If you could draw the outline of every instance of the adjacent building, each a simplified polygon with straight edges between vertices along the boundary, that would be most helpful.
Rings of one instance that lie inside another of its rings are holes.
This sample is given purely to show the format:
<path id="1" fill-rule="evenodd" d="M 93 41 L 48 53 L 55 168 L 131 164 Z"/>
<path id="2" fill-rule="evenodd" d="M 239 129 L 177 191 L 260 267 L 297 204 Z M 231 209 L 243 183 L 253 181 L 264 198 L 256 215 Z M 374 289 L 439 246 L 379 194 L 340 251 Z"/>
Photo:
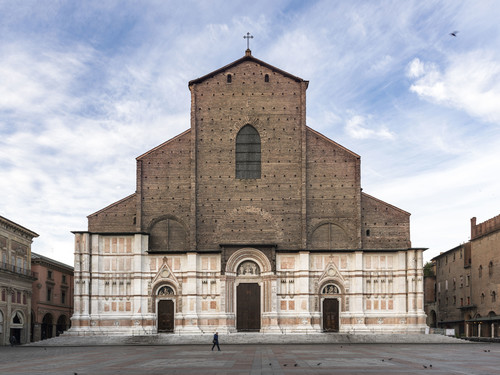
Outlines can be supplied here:
<path id="1" fill-rule="evenodd" d="M 187 333 L 253 331 L 268 333 L 299 332 L 390 332 L 419 333 L 424 331 L 422 254 L 425 249 L 412 247 L 410 239 L 410 213 L 362 192 L 360 180 L 360 156 L 314 130 L 306 125 L 306 81 L 256 58 L 247 50 L 242 58 L 188 83 L 191 94 L 191 128 L 137 158 L 137 185 L 134 193 L 88 216 L 88 230 L 75 232 L 75 308 L 70 332 L 81 335 L 110 334 L 155 334 L 165 332 Z"/>
<path id="2" fill-rule="evenodd" d="M 31 310 L 32 288 L 32 282 L 37 279 L 35 275 L 31 270 L 31 245 L 34 238 L 38 237 L 38 234 L 10 220 L 0 216 L 0 334 L 0 345 L 9 345 L 10 340 L 13 336 L 17 343 L 23 344 L 29 342 L 31 334 L 30 315 Z"/>
<path id="3" fill-rule="evenodd" d="M 70 328 L 70 319 L 73 313 L 73 306 L 74 302 L 73 287 L 74 281 L 73 277 L 74 271 L 73 267 L 38 254 L 32 252 L 31 262 L 32 266 L 32 270 L 37 276 L 37 280 L 33 281 L 32 288 L 33 292 L 32 297 L 32 310 L 31 317 L 32 331 L 31 341 L 37 341 L 46 339 L 57 336 Z"/>
<path id="4" fill-rule="evenodd" d="M 475 217 L 471 219 L 471 232 L 470 241 L 438 255 L 433 260 L 436 269 L 435 282 L 435 300 L 426 297 L 426 307 L 429 316 L 433 319 L 436 326 L 442 328 L 454 328 L 456 333 L 463 336 L 494 337 L 500 336 L 500 305 L 498 298 L 500 282 L 500 215 L 481 223 L 477 224 Z M 430 278 L 426 283 L 433 283 Z"/>

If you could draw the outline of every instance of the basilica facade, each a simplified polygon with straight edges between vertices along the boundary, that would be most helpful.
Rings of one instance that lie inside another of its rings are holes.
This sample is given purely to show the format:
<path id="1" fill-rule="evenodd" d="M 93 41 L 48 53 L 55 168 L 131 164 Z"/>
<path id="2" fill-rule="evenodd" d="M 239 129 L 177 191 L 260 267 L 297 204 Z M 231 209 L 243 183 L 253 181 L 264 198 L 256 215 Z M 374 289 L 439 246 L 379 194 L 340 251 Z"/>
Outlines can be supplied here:
<path id="1" fill-rule="evenodd" d="M 309 82 L 255 58 L 248 49 L 242 58 L 189 83 L 191 95 L 191 128 L 137 158 L 137 183 L 135 193 L 88 216 L 88 231 L 75 232 L 75 303 L 71 332 L 75 334 L 155 334 L 172 332 L 183 334 L 215 332 L 311 333 L 315 332 L 388 333 L 421 333 L 424 329 L 422 256 L 424 249 L 411 247 L 409 213 L 363 192 L 360 185 L 360 156 L 306 126 L 306 90 Z"/>

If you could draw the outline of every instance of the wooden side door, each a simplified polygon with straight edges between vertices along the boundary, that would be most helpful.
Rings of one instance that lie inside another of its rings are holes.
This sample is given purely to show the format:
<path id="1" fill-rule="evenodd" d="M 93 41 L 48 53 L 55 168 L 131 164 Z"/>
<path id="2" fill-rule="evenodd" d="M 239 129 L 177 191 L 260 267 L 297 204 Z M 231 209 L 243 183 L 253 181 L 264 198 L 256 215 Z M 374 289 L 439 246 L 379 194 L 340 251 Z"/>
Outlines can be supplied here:
<path id="1" fill-rule="evenodd" d="M 174 332 L 174 302 L 171 300 L 160 300 L 158 304 L 158 332 Z"/>
<path id="2" fill-rule="evenodd" d="M 244 283 L 237 286 L 237 316 L 236 327 L 238 331 L 245 331 L 249 332 L 254 331 L 259 331 L 261 327 L 261 318 L 260 295 L 260 286 L 256 283 Z"/>
<path id="3" fill-rule="evenodd" d="M 338 299 L 328 298 L 323 300 L 323 330 L 326 332 L 339 332 L 339 303 Z"/>

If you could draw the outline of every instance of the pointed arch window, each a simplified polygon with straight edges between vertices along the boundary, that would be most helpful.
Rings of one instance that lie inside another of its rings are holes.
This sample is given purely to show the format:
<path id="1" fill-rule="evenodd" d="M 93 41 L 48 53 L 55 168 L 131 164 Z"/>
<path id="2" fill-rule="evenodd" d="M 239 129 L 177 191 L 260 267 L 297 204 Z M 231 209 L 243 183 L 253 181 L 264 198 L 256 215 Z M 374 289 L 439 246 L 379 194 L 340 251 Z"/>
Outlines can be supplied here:
<path id="1" fill-rule="evenodd" d="M 259 132 L 252 126 L 247 124 L 241 128 L 236 137 L 236 178 L 241 179 L 259 179 L 261 176 L 261 142 Z"/>

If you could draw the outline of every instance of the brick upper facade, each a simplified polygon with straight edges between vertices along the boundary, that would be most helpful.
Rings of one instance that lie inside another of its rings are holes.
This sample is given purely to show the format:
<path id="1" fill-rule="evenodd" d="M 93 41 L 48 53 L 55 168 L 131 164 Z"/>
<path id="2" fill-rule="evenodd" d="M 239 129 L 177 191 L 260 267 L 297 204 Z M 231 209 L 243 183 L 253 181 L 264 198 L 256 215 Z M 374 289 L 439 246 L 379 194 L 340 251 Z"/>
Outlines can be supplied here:
<path id="1" fill-rule="evenodd" d="M 89 216 L 89 231 L 101 233 L 153 233 L 167 236 L 168 249 L 176 251 L 216 251 L 223 244 L 275 245 L 277 250 L 386 249 L 410 248 L 409 213 L 361 192 L 360 179 L 360 156 L 306 126 L 306 91 L 308 82 L 262 62 L 247 53 L 244 57 L 227 66 L 189 83 L 191 94 L 191 129 L 186 131 L 137 158 L 137 190 L 134 194 Z M 238 131 L 248 123 L 259 133 L 261 145 L 261 176 L 256 179 L 240 179 L 235 176 L 235 144 Z"/>

